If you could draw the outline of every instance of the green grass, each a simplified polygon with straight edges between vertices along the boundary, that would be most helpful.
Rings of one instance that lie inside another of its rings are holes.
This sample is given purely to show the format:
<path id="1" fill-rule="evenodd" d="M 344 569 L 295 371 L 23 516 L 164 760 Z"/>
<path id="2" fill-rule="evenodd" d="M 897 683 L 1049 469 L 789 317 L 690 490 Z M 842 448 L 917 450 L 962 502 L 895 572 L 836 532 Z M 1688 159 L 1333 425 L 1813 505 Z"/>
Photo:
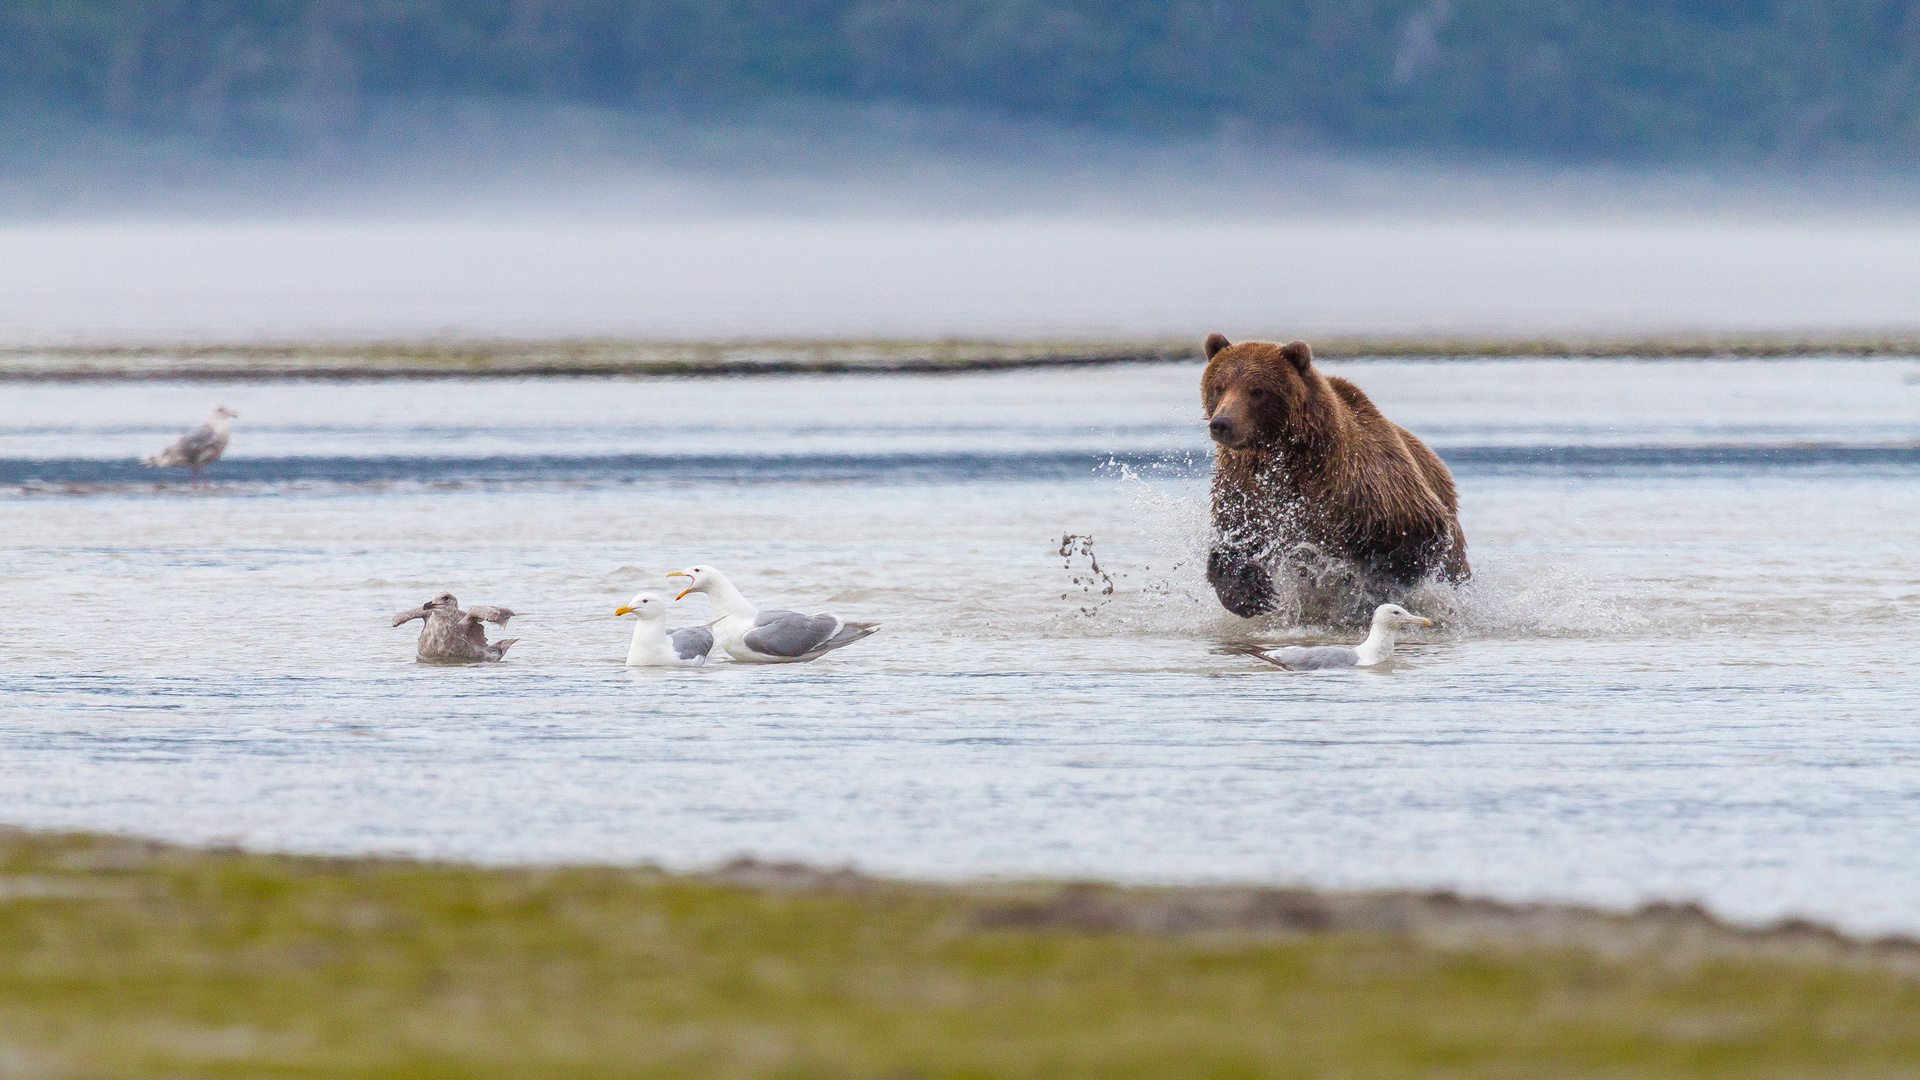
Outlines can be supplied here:
<path id="1" fill-rule="evenodd" d="M 1855 943 L 1813 928 L 1743 933 L 1682 909 L 1630 916 L 1478 904 L 1441 897 L 1316 898 L 1314 894 L 1007 885 L 943 887 L 804 874 L 677 876 L 640 868 L 487 869 L 396 860 L 340 860 L 195 851 L 98 837 L 0 832 L 0 1076 L 655 1077 L 1034 1077 L 1812 1077 L 1912 1075 L 1920 1069 L 1920 996 L 1912 945 Z"/>

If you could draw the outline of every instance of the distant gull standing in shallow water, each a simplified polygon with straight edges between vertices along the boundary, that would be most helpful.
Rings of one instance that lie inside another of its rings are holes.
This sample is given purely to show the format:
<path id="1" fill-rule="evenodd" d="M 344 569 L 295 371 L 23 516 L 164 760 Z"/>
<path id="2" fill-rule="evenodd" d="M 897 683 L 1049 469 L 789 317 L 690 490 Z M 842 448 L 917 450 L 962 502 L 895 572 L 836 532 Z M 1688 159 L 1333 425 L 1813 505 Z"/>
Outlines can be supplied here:
<path id="1" fill-rule="evenodd" d="M 238 413 L 222 405 L 213 409 L 207 422 L 189 432 L 165 448 L 143 459 L 142 464 L 151 467 L 188 467 L 191 471 L 191 482 L 195 487 L 205 483 L 205 470 L 207 465 L 220 458 L 228 444 L 230 433 L 230 420 L 238 417 Z"/>
<path id="2" fill-rule="evenodd" d="M 426 620 L 418 641 L 417 655 L 420 660 L 438 660 L 496 662 L 502 660 L 507 649 L 519 639 L 509 638 L 487 643 L 483 622 L 491 622 L 503 627 L 514 614 L 511 609 L 479 605 L 463 611 L 452 594 L 443 592 L 416 609 L 402 612 L 395 616 L 392 625 L 397 627 L 415 619 Z"/>
<path id="3" fill-rule="evenodd" d="M 1358 647 L 1336 646 L 1294 646 L 1252 651 L 1252 655 L 1287 670 L 1310 670 L 1314 669 L 1376 666 L 1391 659 L 1398 629 L 1404 626 L 1431 626 L 1430 619 L 1416 616 L 1395 604 L 1383 604 L 1375 610 L 1369 635 Z"/>
<path id="4" fill-rule="evenodd" d="M 666 601 L 656 594 L 642 592 L 614 612 L 615 616 L 635 615 L 637 622 L 626 661 L 627 666 L 698 666 L 704 664 L 715 643 L 715 636 L 708 626 L 683 628 L 670 633 L 665 629 Z"/>
<path id="5" fill-rule="evenodd" d="M 674 599 L 680 599 L 692 592 L 706 592 L 718 617 L 711 625 L 717 644 L 735 660 L 752 663 L 785 663 L 809 661 L 878 631 L 878 623 L 846 622 L 831 614 L 804 615 L 798 612 L 779 610 L 761 612 L 753 606 L 722 573 L 712 567 L 696 566 L 666 576 L 687 578 L 691 581 Z"/>

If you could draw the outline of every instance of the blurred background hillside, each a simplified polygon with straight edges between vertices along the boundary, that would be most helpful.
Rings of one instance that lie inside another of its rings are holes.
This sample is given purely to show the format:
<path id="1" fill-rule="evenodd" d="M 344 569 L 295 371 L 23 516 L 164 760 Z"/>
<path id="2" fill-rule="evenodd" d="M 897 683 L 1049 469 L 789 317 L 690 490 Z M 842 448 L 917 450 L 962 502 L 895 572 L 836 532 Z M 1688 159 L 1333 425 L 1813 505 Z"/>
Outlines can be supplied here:
<path id="1" fill-rule="evenodd" d="M 1179 0 L 1159 4 L 1037 0 L 274 0 L 0 0 L 0 340 L 408 336 L 1177 338 L 1227 326 L 1261 334 L 1912 331 L 1920 320 L 1920 0 L 1518 2 L 1514 0 Z"/>
<path id="2" fill-rule="evenodd" d="M 354 0 L 14 0 L 0 8 L 0 89 L 9 116 L 181 139 L 235 153 L 292 153 L 356 135 L 392 107 L 448 102 L 595 106 L 623 113 L 698 116 L 777 102 L 903 105 L 1152 137 L 1214 133 L 1339 150 L 1622 164 L 1900 165 L 1920 160 L 1920 0 L 1614 0 L 1582 3 L 1509 0 L 1179 0 L 1169 3 L 1101 3 L 1067 0 Z"/>

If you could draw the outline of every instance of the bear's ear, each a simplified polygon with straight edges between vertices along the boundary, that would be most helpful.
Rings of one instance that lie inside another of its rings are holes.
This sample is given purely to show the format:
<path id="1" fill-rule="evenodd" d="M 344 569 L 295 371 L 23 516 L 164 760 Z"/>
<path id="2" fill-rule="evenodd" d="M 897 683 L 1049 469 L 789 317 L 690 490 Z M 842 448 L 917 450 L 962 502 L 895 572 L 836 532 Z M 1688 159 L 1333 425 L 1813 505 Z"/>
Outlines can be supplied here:
<path id="1" fill-rule="evenodd" d="M 1215 332 L 1208 335 L 1205 341 L 1204 349 L 1206 358 L 1210 360 L 1219 352 L 1224 349 L 1230 347 L 1231 343 L 1223 334 Z"/>
<path id="2" fill-rule="evenodd" d="M 1311 349 L 1305 342 L 1296 340 L 1282 347 L 1281 353 L 1300 373 L 1304 374 L 1310 369 L 1313 359 Z"/>

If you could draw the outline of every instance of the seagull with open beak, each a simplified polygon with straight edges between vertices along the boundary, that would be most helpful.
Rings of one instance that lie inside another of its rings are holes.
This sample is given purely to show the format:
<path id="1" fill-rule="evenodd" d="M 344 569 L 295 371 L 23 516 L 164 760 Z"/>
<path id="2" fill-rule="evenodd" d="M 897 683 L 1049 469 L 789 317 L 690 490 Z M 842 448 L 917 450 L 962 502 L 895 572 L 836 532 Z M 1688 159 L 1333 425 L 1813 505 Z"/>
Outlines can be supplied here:
<path id="1" fill-rule="evenodd" d="M 798 612 L 779 610 L 760 611 L 717 569 L 706 566 L 695 566 L 666 576 L 688 579 L 675 600 L 697 591 L 708 595 L 716 619 L 710 624 L 717 646 L 737 661 L 752 663 L 788 663 L 808 661 L 850 644 L 877 631 L 879 623 L 848 622 L 830 614 L 805 615 Z"/>

